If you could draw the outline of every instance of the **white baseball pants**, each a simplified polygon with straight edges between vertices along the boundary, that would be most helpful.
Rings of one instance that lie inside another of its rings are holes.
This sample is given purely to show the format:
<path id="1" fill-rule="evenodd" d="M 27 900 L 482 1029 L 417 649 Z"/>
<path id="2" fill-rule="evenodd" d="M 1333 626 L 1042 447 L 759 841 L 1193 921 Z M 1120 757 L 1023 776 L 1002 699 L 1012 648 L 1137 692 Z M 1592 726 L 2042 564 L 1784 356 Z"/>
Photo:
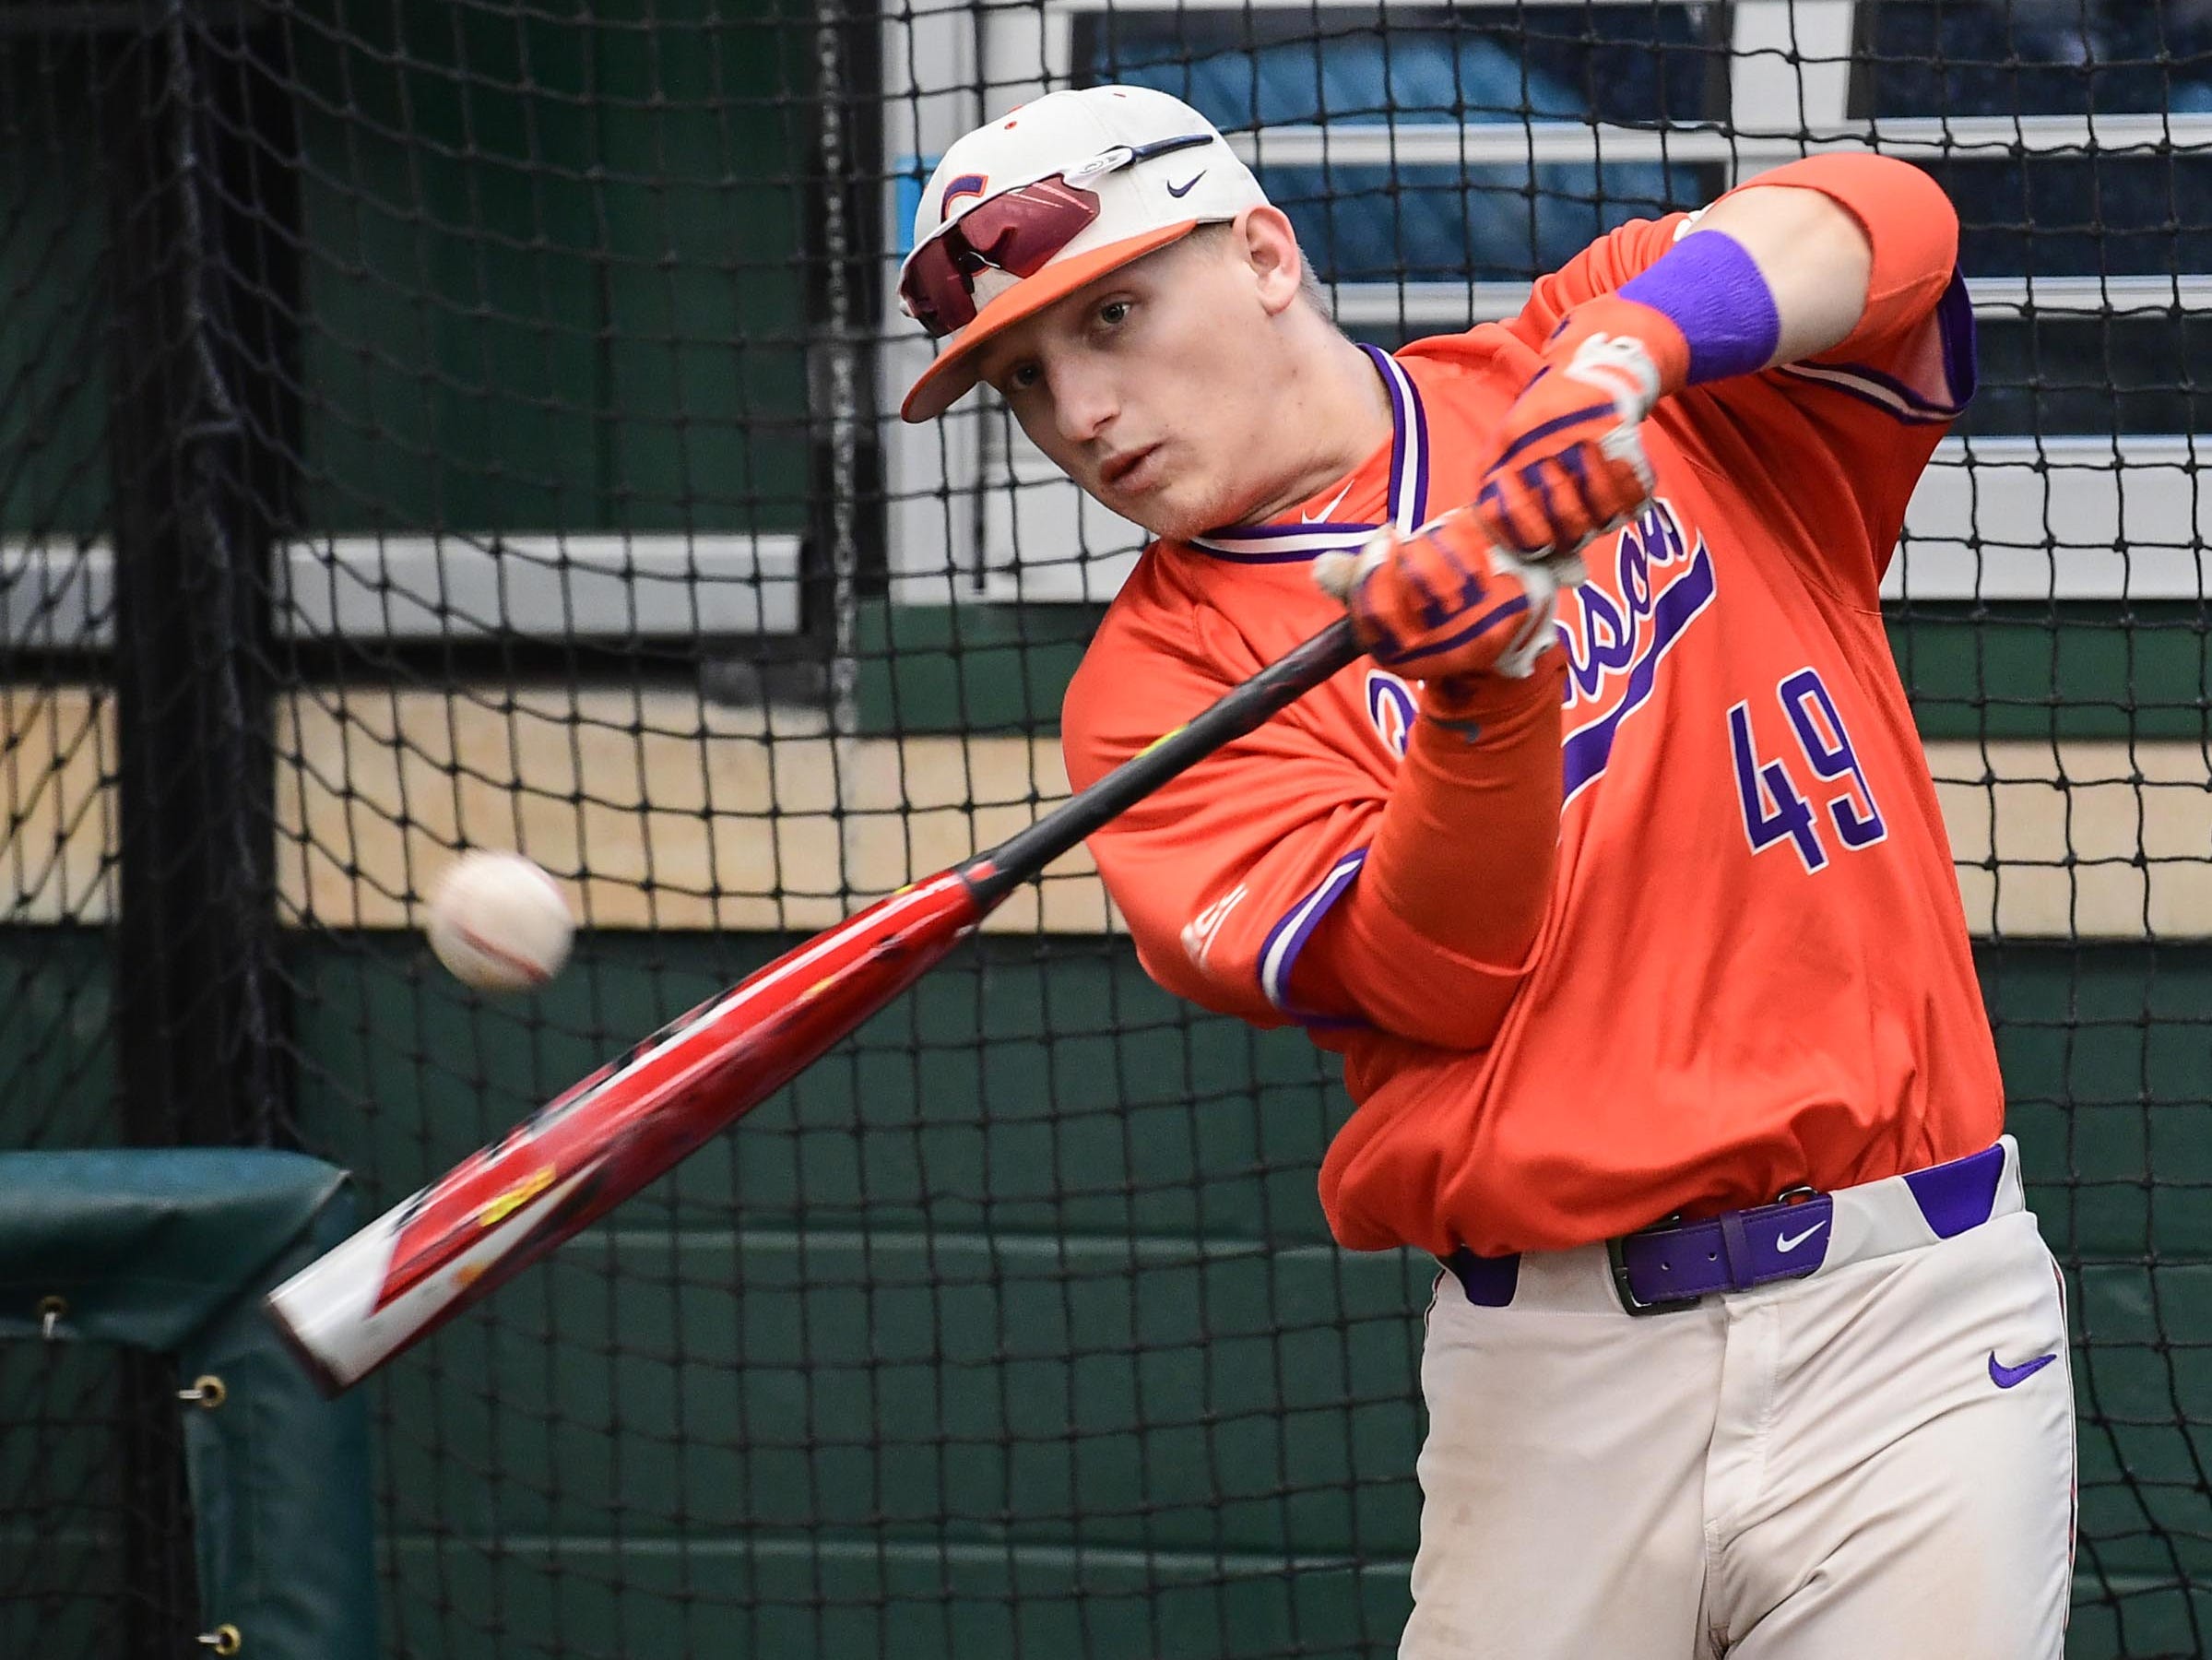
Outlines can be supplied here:
<path id="1" fill-rule="evenodd" d="M 1418 1464 L 1425 1501 L 1402 1660 L 2060 1660 L 2070 1596 L 2074 1512 L 2074 1418 L 2062 1285 L 2030 1214 L 2020 1207 L 2016 1156 L 2008 1150 L 2006 1179 L 1991 1219 L 1945 1240 L 1846 1221 L 1849 1199 L 1892 1184 L 1838 1193 L 1838 1239 L 1856 1225 L 1861 1250 L 1815 1276 L 1715 1297 L 1686 1310 L 1631 1318 L 1615 1298 L 1603 1247 L 1524 1257 L 1509 1307 L 1479 1307 L 1444 1273 L 1429 1314 L 1421 1377 L 1431 1425 Z"/>

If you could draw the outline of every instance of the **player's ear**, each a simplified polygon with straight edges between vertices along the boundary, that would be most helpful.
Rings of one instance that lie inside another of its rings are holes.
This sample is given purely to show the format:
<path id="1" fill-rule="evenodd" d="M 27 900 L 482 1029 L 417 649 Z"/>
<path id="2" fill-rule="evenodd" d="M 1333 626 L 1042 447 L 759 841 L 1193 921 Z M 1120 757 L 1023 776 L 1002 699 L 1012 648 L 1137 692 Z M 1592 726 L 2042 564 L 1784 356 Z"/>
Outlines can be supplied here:
<path id="1" fill-rule="evenodd" d="M 1288 216 L 1271 205 L 1244 209 L 1234 222 L 1230 241 L 1252 270 L 1261 304 L 1270 316 L 1281 314 L 1298 300 L 1304 275 L 1304 260 Z"/>

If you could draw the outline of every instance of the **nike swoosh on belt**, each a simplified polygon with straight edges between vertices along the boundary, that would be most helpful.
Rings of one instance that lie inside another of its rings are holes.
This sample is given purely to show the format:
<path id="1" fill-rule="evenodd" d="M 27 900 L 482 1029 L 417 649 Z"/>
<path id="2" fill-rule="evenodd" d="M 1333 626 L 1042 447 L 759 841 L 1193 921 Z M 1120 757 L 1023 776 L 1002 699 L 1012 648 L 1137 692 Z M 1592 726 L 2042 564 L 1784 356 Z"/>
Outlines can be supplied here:
<path id="1" fill-rule="evenodd" d="M 1775 1248 L 1778 1251 L 1786 1253 L 1794 1250 L 1810 1239 L 1828 1224 L 1825 1219 L 1812 1225 L 1803 1232 L 1794 1236 L 1777 1237 Z"/>

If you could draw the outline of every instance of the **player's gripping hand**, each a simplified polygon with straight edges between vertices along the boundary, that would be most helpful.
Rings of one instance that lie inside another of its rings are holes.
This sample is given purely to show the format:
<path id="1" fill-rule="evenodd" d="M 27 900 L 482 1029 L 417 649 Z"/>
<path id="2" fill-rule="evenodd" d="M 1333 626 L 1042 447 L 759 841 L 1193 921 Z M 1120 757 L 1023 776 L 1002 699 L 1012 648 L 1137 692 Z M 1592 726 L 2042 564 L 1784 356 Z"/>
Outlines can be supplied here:
<path id="1" fill-rule="evenodd" d="M 1313 577 L 1320 587 L 1344 602 L 1364 645 L 1377 660 L 1432 682 L 1486 673 L 1521 680 L 1531 673 L 1539 656 L 1555 643 L 1557 593 L 1586 579 L 1580 560 L 1572 556 L 1527 561 L 1492 546 L 1475 514 L 1462 507 L 1404 536 L 1386 526 L 1354 551 L 1323 553 L 1314 562 Z"/>
<path id="2" fill-rule="evenodd" d="M 1680 387 L 1686 379 L 1690 348 L 1671 319 L 1649 306 L 1606 294 L 1575 308 L 1562 322 L 1544 350 L 1543 364 L 1508 409 L 1499 437 L 1499 453 L 1479 486 L 1473 509 L 1490 540 L 1526 558 L 1575 552 L 1594 537 L 1628 520 L 1649 502 L 1655 479 L 1640 436 L 1639 425 L 1661 397 Z"/>

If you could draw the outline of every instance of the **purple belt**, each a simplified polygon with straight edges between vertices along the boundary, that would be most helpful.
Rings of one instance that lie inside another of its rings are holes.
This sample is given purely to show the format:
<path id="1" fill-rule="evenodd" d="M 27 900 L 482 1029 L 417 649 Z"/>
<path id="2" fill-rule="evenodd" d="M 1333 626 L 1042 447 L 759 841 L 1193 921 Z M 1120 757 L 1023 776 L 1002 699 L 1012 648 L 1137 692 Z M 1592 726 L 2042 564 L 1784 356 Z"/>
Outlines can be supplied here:
<path id="1" fill-rule="evenodd" d="M 1879 1182 L 1834 1193 L 1810 1192 L 1694 1222 L 1664 1224 L 1606 1242 L 1615 1295 L 1627 1313 L 1643 1316 L 1692 1308 L 1708 1296 L 1809 1276 L 1828 1264 L 1837 1204 L 1888 1183 Z M 1909 1191 L 1919 1217 L 1935 1240 L 1950 1238 L 1989 1221 L 2008 1156 L 2003 1143 L 1966 1157 L 1893 1179 Z M 1520 1256 L 1483 1258 L 1462 1247 L 1443 1261 L 1474 1305 L 1502 1308 L 1511 1305 L 1520 1275 Z M 1876 1241 L 1854 1253 L 1853 1259 L 1932 1241 L 1926 1237 Z"/>

